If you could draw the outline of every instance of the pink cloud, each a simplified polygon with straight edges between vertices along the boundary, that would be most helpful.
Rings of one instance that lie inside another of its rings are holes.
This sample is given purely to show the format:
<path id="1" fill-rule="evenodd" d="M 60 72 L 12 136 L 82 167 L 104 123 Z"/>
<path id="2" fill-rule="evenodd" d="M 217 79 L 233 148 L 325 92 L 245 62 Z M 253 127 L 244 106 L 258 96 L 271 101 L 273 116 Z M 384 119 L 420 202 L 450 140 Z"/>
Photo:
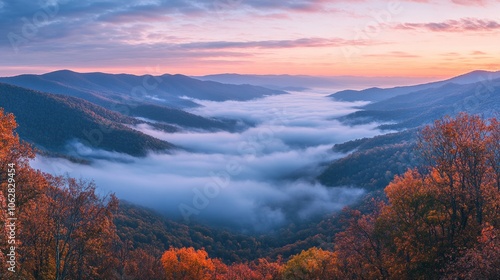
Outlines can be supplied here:
<path id="1" fill-rule="evenodd" d="M 485 5 L 487 1 L 485 0 L 452 0 L 452 2 L 456 4 L 470 6 L 479 5 L 483 6 Z"/>
<path id="2" fill-rule="evenodd" d="M 474 55 L 486 55 L 487 53 L 480 51 L 475 51 L 470 54 Z"/>
<path id="3" fill-rule="evenodd" d="M 487 20 L 472 18 L 464 18 L 457 20 L 449 20 L 441 22 L 419 23 L 407 23 L 399 24 L 395 26 L 396 29 L 407 30 L 421 30 L 437 32 L 480 32 L 500 30 L 500 25 L 497 21 L 491 20 Z"/>
<path id="4" fill-rule="evenodd" d="M 384 58 L 417 58 L 421 57 L 421 56 L 414 54 L 409 53 L 401 51 L 390 51 L 392 52 L 377 54 L 367 54 L 363 56 L 367 57 Z"/>

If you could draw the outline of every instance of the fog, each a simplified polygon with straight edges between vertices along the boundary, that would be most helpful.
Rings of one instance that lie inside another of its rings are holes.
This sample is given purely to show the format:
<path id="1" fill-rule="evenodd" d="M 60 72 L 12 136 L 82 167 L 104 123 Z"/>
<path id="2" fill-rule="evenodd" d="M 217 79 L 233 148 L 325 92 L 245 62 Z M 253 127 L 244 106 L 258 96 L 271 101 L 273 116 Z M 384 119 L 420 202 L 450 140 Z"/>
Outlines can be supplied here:
<path id="1" fill-rule="evenodd" d="M 274 96 L 246 102 L 212 102 L 195 100 L 204 107 L 192 109 L 192 113 L 209 117 L 242 120 L 256 125 L 240 133 L 195 131 L 186 131 L 172 134 L 161 132 L 146 124 L 138 125 L 135 129 L 160 139 L 169 141 L 182 148 L 167 154 L 151 153 L 143 159 L 106 151 L 92 150 L 76 142 L 68 143 L 69 150 L 81 157 L 93 158 L 91 165 L 74 164 L 64 159 L 47 158 L 39 156 L 33 162 L 34 167 L 53 174 L 67 174 L 71 176 L 92 179 L 96 182 L 101 193 L 114 192 L 120 198 L 155 209 L 170 218 L 187 222 L 194 221 L 246 231 L 267 231 L 294 222 L 299 222 L 317 215 L 339 210 L 359 198 L 364 192 L 355 186 L 325 187 L 314 180 L 327 163 L 342 156 L 331 151 L 332 145 L 357 138 L 374 136 L 382 133 L 375 128 L 380 124 L 372 124 L 350 127 L 334 119 L 355 111 L 362 103 L 337 102 L 317 93 L 293 93 L 286 95 Z"/>

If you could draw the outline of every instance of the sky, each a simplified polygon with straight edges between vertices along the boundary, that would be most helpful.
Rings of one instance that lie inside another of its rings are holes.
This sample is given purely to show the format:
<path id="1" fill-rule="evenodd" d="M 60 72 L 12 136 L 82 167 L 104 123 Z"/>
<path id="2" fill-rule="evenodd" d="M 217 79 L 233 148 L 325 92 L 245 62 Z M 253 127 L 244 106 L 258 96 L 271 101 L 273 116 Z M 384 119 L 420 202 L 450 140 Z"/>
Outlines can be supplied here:
<path id="1" fill-rule="evenodd" d="M 282 1 L 260 0 L 147 0 L 139 1 L 117 0 L 0 0 L 0 77 L 28 73 L 39 74 L 61 69 L 69 69 L 74 71 L 143 74 L 180 73 L 188 75 L 203 75 L 221 73 L 262 74 L 294 74 L 324 76 L 378 76 L 444 78 L 475 70 L 498 70 L 500 66 L 500 0 L 414 0 L 392 1 L 356 0 L 296 0 Z"/>

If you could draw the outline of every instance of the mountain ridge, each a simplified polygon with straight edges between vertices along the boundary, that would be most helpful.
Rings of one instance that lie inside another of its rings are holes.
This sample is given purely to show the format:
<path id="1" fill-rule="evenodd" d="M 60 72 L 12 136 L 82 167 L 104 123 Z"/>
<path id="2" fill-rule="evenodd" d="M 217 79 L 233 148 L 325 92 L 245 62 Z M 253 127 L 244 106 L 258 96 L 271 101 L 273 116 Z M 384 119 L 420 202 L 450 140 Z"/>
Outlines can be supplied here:
<path id="1" fill-rule="evenodd" d="M 0 83 L 0 106 L 7 112 L 14 114 L 19 125 L 18 132 L 22 139 L 32 143 L 37 147 L 52 152 L 65 152 L 66 146 L 69 142 L 76 141 L 84 143 L 92 148 L 128 154 L 134 156 L 144 156 L 150 151 L 166 151 L 176 148 L 173 144 L 149 136 L 126 126 L 139 124 L 141 121 L 106 109 L 85 100 L 69 96 L 56 95 Z"/>
<path id="2" fill-rule="evenodd" d="M 184 75 L 176 74 L 164 74 L 157 76 L 150 75 L 110 74 L 98 72 L 86 73 L 80 73 L 69 70 L 59 70 L 40 75 L 27 74 L 10 77 L 0 77 L 0 82 L 56 94 L 70 95 L 82 98 L 106 107 L 110 101 L 131 103 L 138 102 L 181 108 L 195 107 L 200 105 L 184 97 L 195 99 L 217 101 L 237 100 L 242 101 L 278 94 L 286 94 L 286 91 L 273 90 L 262 87 L 249 85 L 242 86 L 225 84 L 209 81 L 197 80 Z"/>
<path id="3" fill-rule="evenodd" d="M 334 93 L 328 96 L 340 101 L 366 101 L 377 102 L 392 98 L 397 96 L 428 89 L 440 87 L 447 84 L 452 83 L 463 85 L 472 83 L 488 81 L 500 78 L 500 71 L 494 71 L 476 70 L 454 77 L 445 80 L 427 83 L 408 86 L 403 86 L 388 88 L 384 88 L 374 87 L 362 90 L 345 90 Z"/>

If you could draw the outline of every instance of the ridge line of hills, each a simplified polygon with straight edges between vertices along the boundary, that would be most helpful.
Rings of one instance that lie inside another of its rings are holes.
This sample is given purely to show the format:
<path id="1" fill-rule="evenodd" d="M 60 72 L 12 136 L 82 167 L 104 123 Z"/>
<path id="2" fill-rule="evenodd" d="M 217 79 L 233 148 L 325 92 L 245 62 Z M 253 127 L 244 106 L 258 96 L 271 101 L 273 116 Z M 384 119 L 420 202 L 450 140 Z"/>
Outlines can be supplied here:
<path id="1" fill-rule="evenodd" d="M 67 70 L 62 70 L 40 75 L 24 75 L 0 78 L 0 106 L 17 116 L 20 126 L 19 135 L 47 153 L 63 154 L 68 152 L 68 143 L 72 141 L 82 142 L 91 147 L 137 156 L 145 156 L 148 151 L 166 151 L 174 148 L 173 144 L 151 137 L 129 127 L 142 123 L 147 123 L 156 129 L 168 132 L 175 132 L 181 130 L 234 131 L 243 129 L 252 125 L 231 120 L 221 120 L 199 116 L 185 111 L 181 108 L 196 107 L 195 99 L 216 101 L 237 100 L 243 101 L 275 94 L 286 94 L 286 92 L 247 85 L 227 85 L 210 81 L 201 81 L 181 75 L 139 76 L 126 74 L 80 73 Z M 147 119 L 142 121 L 136 118 Z"/>

